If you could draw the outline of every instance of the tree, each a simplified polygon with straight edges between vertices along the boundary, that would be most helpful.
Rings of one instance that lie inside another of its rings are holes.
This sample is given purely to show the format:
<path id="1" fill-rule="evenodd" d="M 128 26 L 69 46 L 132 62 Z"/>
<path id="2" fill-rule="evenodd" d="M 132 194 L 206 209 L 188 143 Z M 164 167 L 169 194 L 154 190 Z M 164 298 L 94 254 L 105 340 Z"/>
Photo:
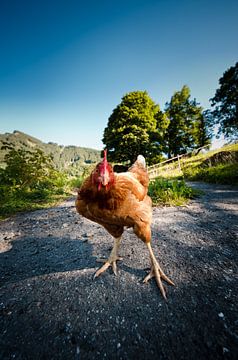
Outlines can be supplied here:
<path id="1" fill-rule="evenodd" d="M 202 147 L 211 143 L 212 132 L 210 130 L 208 121 L 206 115 L 206 111 L 202 111 L 198 116 L 197 119 L 194 124 L 194 130 L 193 134 L 196 147 Z"/>
<path id="2" fill-rule="evenodd" d="M 15 149 L 13 145 L 6 144 L 0 148 L 4 150 L 8 149 L 8 153 L 6 153 L 5 158 L 6 167 L 1 173 L 2 178 L 4 183 L 10 186 L 14 186 L 19 189 L 29 188 L 30 189 L 35 188 L 40 182 L 48 180 L 51 176 L 54 170 L 52 160 L 50 156 L 44 154 L 42 150 L 38 149 L 35 149 L 31 151 L 24 149 Z"/>
<path id="3" fill-rule="evenodd" d="M 166 103 L 166 114 L 169 120 L 169 124 L 165 135 L 166 145 L 165 150 L 168 154 L 168 158 L 184 153 L 197 147 L 203 146 L 210 141 L 207 130 L 206 120 L 202 112 L 202 109 L 196 101 L 190 99 L 190 90 L 188 86 L 184 86 L 180 91 L 175 92 L 171 99 L 170 103 Z"/>
<path id="4" fill-rule="evenodd" d="M 120 162 L 128 162 L 133 163 L 136 159 L 138 154 L 141 154 L 145 156 L 148 163 L 155 161 L 155 157 L 161 152 L 159 144 L 159 134 L 157 130 L 157 126 L 159 123 L 162 128 L 166 121 L 163 117 L 159 107 L 149 96 L 146 91 L 136 91 L 127 94 L 123 97 L 121 102 L 113 111 L 109 118 L 107 126 L 104 131 L 103 142 L 108 151 L 108 160 L 122 163 Z"/>
<path id="5" fill-rule="evenodd" d="M 37 204 L 55 199 L 55 196 L 64 194 L 66 188 L 67 180 L 66 175 L 55 170 L 51 156 L 45 154 L 42 150 L 34 148 L 30 151 L 23 148 L 16 149 L 13 143 L 4 143 L 0 150 L 7 150 L 4 157 L 4 162 L 5 168 L 0 168 L 0 216 L 17 212 L 18 211 L 27 210 L 36 208 Z"/>
<path id="6" fill-rule="evenodd" d="M 223 133 L 226 138 L 237 137 L 238 133 L 238 61 L 234 66 L 225 71 L 223 75 L 219 80 L 220 87 L 216 91 L 215 95 L 211 100 L 211 106 L 215 108 L 211 113 L 212 118 L 211 118 L 213 125 L 219 125 L 218 134 Z"/>
<path id="7" fill-rule="evenodd" d="M 5 202 L 13 198 L 23 198 L 24 200 L 31 199 L 36 200 L 45 199 L 53 194 L 62 194 L 67 179 L 65 174 L 58 171 L 54 168 L 51 156 L 47 155 L 40 149 L 33 149 L 30 151 L 22 148 L 18 149 L 15 149 L 14 145 L 5 143 L 0 149 L 9 151 L 5 155 L 5 168 L 0 170 L 0 204 L 5 201 Z"/>

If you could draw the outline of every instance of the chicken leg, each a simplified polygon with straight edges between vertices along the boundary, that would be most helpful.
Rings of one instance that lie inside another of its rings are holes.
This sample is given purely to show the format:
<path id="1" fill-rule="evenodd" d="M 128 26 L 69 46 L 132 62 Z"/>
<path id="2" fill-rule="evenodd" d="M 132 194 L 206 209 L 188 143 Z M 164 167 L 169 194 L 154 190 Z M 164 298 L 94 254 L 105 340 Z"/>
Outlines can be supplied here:
<path id="1" fill-rule="evenodd" d="M 121 237 L 117 237 L 119 238 L 114 238 L 114 243 L 113 248 L 107 261 L 99 259 L 98 261 L 102 262 L 101 261 L 105 262 L 105 263 L 102 267 L 97 270 L 94 276 L 94 278 L 98 277 L 100 275 L 105 271 L 111 266 L 112 266 L 112 269 L 115 275 L 117 275 L 117 268 L 116 261 L 118 260 L 122 260 L 122 258 L 118 256 L 118 252 L 121 240 Z"/>
<path id="2" fill-rule="evenodd" d="M 161 279 L 165 281 L 169 284 L 171 285 L 175 285 L 164 273 L 159 264 L 153 252 L 150 241 L 149 242 L 145 244 L 147 245 L 149 251 L 151 263 L 151 269 L 150 273 L 146 276 L 143 282 L 146 283 L 152 278 L 155 277 L 157 284 L 165 300 L 166 298 L 166 293 L 163 285 Z"/>

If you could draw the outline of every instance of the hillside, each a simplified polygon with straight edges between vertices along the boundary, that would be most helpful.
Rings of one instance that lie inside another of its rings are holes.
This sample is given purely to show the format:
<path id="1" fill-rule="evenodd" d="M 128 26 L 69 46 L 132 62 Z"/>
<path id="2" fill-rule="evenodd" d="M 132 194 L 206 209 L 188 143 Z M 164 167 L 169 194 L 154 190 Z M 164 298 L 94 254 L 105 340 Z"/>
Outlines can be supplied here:
<path id="1" fill-rule="evenodd" d="M 153 165 L 148 168 L 151 180 L 157 177 L 162 178 L 167 178 L 171 179 L 184 177 L 187 180 L 204 181 L 212 183 L 229 184 L 238 185 L 238 143 L 230 145 L 226 145 L 219 149 L 193 155 L 189 154 L 180 156 L 179 161 L 178 158 L 171 159 L 159 164 Z"/>
<path id="2" fill-rule="evenodd" d="M 59 170 L 65 170 L 71 175 L 81 172 L 88 166 L 93 163 L 97 163 L 100 159 L 100 151 L 93 149 L 75 146 L 67 146 L 59 145 L 53 142 L 45 143 L 38 139 L 22 132 L 18 131 L 14 131 L 13 133 L 0 134 L 0 149 L 4 143 L 8 143 L 13 144 L 16 149 L 20 148 L 31 149 L 37 148 L 42 150 L 47 154 L 52 154 L 55 167 Z M 0 150 L 0 166 L 4 166 L 4 158 L 6 151 L 4 150 Z"/>

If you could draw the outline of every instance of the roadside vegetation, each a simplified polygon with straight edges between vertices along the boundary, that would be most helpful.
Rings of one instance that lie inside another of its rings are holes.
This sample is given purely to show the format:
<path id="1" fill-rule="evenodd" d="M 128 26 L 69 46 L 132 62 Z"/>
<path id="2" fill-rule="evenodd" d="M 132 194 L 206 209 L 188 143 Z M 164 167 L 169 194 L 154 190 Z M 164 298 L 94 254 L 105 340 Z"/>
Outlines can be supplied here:
<path id="1" fill-rule="evenodd" d="M 78 177 L 71 177 L 66 173 L 61 172 L 55 169 L 51 157 L 44 154 L 42 150 L 36 149 L 30 151 L 23 149 L 16 149 L 10 145 L 6 145 L 8 151 L 5 157 L 5 168 L 0 169 L 0 219 L 21 211 L 27 211 L 45 208 L 52 206 L 74 194 L 76 189 L 79 188 L 83 180 L 89 173 L 91 168 Z M 204 154 L 200 154 L 188 157 L 182 157 L 179 164 L 177 160 L 163 166 L 158 166 L 158 176 L 151 180 L 148 192 L 152 199 L 154 206 L 163 205 L 172 205 L 174 206 L 186 204 L 189 200 L 199 195 L 200 192 L 190 187 L 186 182 L 187 180 L 194 181 L 199 180 L 213 183 L 230 184 L 238 184 L 238 144 L 233 144 L 214 151 L 210 151 Z"/>
<path id="2" fill-rule="evenodd" d="M 154 206 L 162 205 L 177 206 L 186 204 L 189 200 L 201 194 L 201 192 L 192 188 L 186 184 L 184 180 L 172 180 L 158 178 L 150 182 L 148 193 L 152 200 Z"/>
<path id="3" fill-rule="evenodd" d="M 55 169 L 52 162 L 52 158 L 39 149 L 35 149 L 30 151 L 23 149 L 16 150 L 12 145 L 5 145 L 4 150 L 8 150 L 5 156 L 5 168 L 0 168 L 0 217 L 2 218 L 21 211 L 38 209 L 47 207 L 69 196 L 70 187 L 69 186 L 68 177 L 63 173 L 56 170 Z"/>
<path id="4" fill-rule="evenodd" d="M 227 184 L 234 185 L 238 185 L 238 144 L 231 145 L 227 145 L 219 149 L 213 151 L 209 151 L 205 153 L 192 156 L 182 156 L 179 161 L 177 160 L 160 166 L 159 163 L 156 170 L 158 178 L 171 179 L 181 179 L 193 181 L 203 181 L 213 183 Z M 149 171 L 152 171 L 151 167 Z"/>
<path id="5" fill-rule="evenodd" d="M 156 170 L 157 176 L 151 180 L 149 188 L 149 194 L 153 201 L 153 205 L 183 205 L 191 199 L 201 194 L 201 192 L 190 187 L 185 181 L 202 181 L 210 183 L 234 185 L 238 185 L 238 144 L 224 146 L 223 148 L 205 153 L 187 157 L 182 157 L 178 163 L 178 160 L 160 166 L 159 163 Z"/>
<path id="6" fill-rule="evenodd" d="M 211 183 L 227 184 L 234 185 L 238 185 L 238 144 L 235 144 L 226 146 L 218 150 L 210 152 L 206 154 L 198 155 L 193 158 L 185 160 L 182 164 L 182 170 L 184 178 L 188 180 L 196 180 L 205 181 Z"/>

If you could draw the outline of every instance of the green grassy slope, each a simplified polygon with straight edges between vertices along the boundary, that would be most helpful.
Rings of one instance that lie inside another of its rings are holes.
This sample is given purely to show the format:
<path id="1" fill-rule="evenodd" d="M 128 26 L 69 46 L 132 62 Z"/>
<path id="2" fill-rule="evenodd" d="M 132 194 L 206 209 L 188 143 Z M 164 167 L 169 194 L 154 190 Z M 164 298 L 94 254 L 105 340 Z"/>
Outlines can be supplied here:
<path id="1" fill-rule="evenodd" d="M 171 178 L 169 179 L 178 178 L 184 178 L 188 180 L 200 180 L 211 183 L 232 184 L 238 185 L 238 144 L 231 145 L 227 145 L 219 149 L 218 149 L 194 156 L 188 157 L 183 156 L 180 160 L 180 164 L 176 161 L 161 166 L 158 170 L 158 177 L 163 178 Z"/>

